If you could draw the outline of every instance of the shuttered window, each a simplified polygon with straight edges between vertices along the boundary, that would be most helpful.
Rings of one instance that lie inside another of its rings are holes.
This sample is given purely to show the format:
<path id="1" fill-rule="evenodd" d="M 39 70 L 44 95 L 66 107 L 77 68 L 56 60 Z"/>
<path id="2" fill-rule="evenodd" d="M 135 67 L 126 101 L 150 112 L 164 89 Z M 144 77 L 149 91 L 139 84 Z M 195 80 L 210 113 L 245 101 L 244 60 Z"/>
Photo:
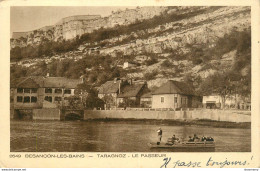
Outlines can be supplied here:
<path id="1" fill-rule="evenodd" d="M 33 96 L 31 98 L 31 103 L 36 103 L 37 101 L 37 97 Z"/>
<path id="2" fill-rule="evenodd" d="M 23 97 L 21 96 L 17 96 L 17 102 L 23 102 Z"/>

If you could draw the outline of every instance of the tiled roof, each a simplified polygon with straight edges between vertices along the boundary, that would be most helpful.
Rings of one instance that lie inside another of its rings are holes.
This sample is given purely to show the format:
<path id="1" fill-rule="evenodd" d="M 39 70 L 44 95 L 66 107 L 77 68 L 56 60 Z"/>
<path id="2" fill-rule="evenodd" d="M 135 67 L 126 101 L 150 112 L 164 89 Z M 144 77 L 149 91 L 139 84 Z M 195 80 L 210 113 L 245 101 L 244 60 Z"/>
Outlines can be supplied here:
<path id="1" fill-rule="evenodd" d="M 118 96 L 119 98 L 122 97 L 120 98 L 127 97 L 136 97 L 139 93 L 143 87 L 145 85 L 143 84 L 135 84 L 131 85 L 127 85 L 122 88 L 121 92 Z"/>
<path id="2" fill-rule="evenodd" d="M 71 79 L 63 77 L 48 77 L 44 79 L 43 87 L 55 87 L 53 88 L 57 87 L 72 88 L 76 88 L 78 84 L 80 84 L 83 82 L 79 79 Z"/>
<path id="3" fill-rule="evenodd" d="M 117 93 L 119 89 L 120 80 L 115 81 L 117 82 L 112 81 L 108 81 L 101 86 L 100 86 L 99 90 L 99 94 L 106 94 L 113 93 Z"/>
<path id="4" fill-rule="evenodd" d="M 28 77 L 21 79 L 23 80 L 19 79 L 12 81 L 11 82 L 11 87 L 31 88 L 47 87 L 54 88 L 76 88 L 78 84 L 80 84 L 82 83 L 80 79 L 71 79 L 63 77 L 49 77 L 35 76 L 31 76 L 33 77 Z"/>
<path id="5" fill-rule="evenodd" d="M 22 81 L 26 79 L 28 77 L 19 77 L 21 78 L 11 79 L 10 80 L 10 87 L 13 88 L 17 87 L 17 83 L 18 84 Z"/>
<path id="6" fill-rule="evenodd" d="M 17 87 L 24 88 L 39 88 L 40 86 L 33 78 L 29 77 L 25 79 L 17 84 Z"/>
<path id="7" fill-rule="evenodd" d="M 164 94 L 177 94 L 190 95 L 194 95 L 194 93 L 193 89 L 186 84 L 186 83 L 174 81 L 172 80 L 170 80 L 157 89 L 152 93 L 153 95 Z"/>
<path id="8" fill-rule="evenodd" d="M 143 98 L 152 98 L 152 94 L 153 93 L 149 92 L 144 94 L 140 97 Z"/>

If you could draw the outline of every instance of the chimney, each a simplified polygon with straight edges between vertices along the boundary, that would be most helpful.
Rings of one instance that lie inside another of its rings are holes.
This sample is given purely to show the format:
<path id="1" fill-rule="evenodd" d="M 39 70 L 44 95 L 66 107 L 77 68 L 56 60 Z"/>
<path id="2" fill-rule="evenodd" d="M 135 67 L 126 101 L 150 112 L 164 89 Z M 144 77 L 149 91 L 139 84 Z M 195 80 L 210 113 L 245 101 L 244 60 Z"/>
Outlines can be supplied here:
<path id="1" fill-rule="evenodd" d="M 129 81 L 130 86 L 131 84 L 132 86 L 133 81 L 131 78 Z"/>
<path id="2" fill-rule="evenodd" d="M 80 78 L 81 80 L 82 85 L 85 81 L 85 78 L 83 74 Z"/>
<path id="3" fill-rule="evenodd" d="M 121 79 L 119 82 L 119 95 L 121 92 Z"/>

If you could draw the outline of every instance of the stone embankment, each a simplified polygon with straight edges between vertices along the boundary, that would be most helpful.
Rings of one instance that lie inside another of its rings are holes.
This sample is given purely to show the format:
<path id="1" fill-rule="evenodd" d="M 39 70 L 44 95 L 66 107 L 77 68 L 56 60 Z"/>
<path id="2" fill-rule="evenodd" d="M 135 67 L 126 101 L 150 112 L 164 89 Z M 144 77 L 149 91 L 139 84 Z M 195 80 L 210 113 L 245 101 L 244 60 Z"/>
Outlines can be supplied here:
<path id="1" fill-rule="evenodd" d="M 138 110 L 73 110 L 67 111 L 63 110 L 50 108 L 51 109 L 31 109 L 30 111 L 26 111 L 26 116 L 31 115 L 31 116 L 26 118 L 31 118 L 34 120 L 62 120 L 66 119 L 66 115 L 72 114 L 77 115 L 83 120 L 115 119 L 140 120 L 156 120 L 177 121 L 191 121 L 204 120 L 225 122 L 244 123 L 251 122 L 251 111 L 226 110 L 221 110 L 201 109 L 182 111 L 160 111 L 152 110 L 154 111 Z M 18 118 L 22 118 L 22 114 L 23 110 L 16 110 L 11 110 L 11 118 L 13 119 Z"/>

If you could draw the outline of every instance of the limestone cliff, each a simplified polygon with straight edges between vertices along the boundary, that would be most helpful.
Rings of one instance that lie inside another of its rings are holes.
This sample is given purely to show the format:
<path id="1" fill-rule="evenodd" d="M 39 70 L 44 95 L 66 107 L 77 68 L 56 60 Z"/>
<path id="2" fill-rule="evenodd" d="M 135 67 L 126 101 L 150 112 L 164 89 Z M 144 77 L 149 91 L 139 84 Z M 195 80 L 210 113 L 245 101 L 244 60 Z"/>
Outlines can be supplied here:
<path id="1" fill-rule="evenodd" d="M 18 46 L 23 47 L 27 45 L 37 45 L 44 39 L 52 40 L 55 41 L 72 39 L 85 33 L 90 33 L 101 28 L 108 28 L 113 27 L 119 25 L 125 25 L 133 23 L 137 20 L 143 20 L 151 18 L 155 16 L 155 15 L 159 15 L 167 9 L 167 7 L 145 7 L 139 8 L 134 9 L 129 9 L 122 11 L 113 12 L 110 16 L 102 18 L 100 15 L 88 15 L 72 16 L 61 19 L 59 22 L 52 26 L 45 27 L 35 30 L 27 32 L 14 32 L 11 41 L 11 48 Z"/>
<path id="2" fill-rule="evenodd" d="M 55 25 L 25 33 L 14 33 L 11 42 L 11 47 L 20 46 L 26 46 L 29 44 L 38 45 L 42 40 L 47 39 L 55 41 L 72 39 L 85 33 L 90 33 L 99 28 L 109 29 L 120 34 L 96 41 L 86 39 L 77 44 L 74 49 L 60 52 L 55 51 L 44 56 L 38 57 L 39 52 L 31 59 L 26 59 L 19 61 L 18 65 L 29 67 L 34 66 L 41 61 L 51 66 L 52 60 L 59 60 L 70 59 L 71 63 L 88 58 L 94 61 L 99 57 L 102 59 L 109 58 L 109 67 L 114 68 L 119 68 L 120 72 L 126 77 L 136 79 L 147 79 L 149 87 L 156 87 L 163 83 L 169 79 L 182 80 L 187 76 L 191 76 L 193 80 L 197 79 L 205 79 L 217 71 L 224 71 L 233 67 L 234 61 L 238 59 L 237 50 L 239 49 L 232 48 L 220 54 L 213 49 L 219 48 L 216 43 L 221 39 L 226 39 L 225 35 L 236 33 L 246 30 L 250 36 L 251 18 L 251 11 L 250 7 L 244 6 L 219 6 L 190 7 L 187 6 L 183 7 L 145 7 L 116 12 L 107 17 L 103 18 L 97 15 L 93 16 L 74 16 L 63 19 Z M 88 77 L 107 77 L 108 72 L 104 70 L 104 66 L 98 64 L 93 70 L 92 66 L 86 66 L 82 67 Z M 242 66 L 240 71 L 245 75 L 250 72 L 250 67 L 247 63 L 247 66 Z M 206 52 L 215 52 L 206 55 L 208 59 L 203 60 L 198 63 L 194 62 L 194 58 L 204 58 Z M 134 67 L 124 68 L 124 62 L 131 62 L 136 64 Z M 94 69 L 102 70 L 97 75 Z M 243 57 L 252 55 L 248 51 Z M 201 52 L 191 52 L 194 50 L 200 50 Z M 151 58 L 157 58 L 151 63 Z"/>

